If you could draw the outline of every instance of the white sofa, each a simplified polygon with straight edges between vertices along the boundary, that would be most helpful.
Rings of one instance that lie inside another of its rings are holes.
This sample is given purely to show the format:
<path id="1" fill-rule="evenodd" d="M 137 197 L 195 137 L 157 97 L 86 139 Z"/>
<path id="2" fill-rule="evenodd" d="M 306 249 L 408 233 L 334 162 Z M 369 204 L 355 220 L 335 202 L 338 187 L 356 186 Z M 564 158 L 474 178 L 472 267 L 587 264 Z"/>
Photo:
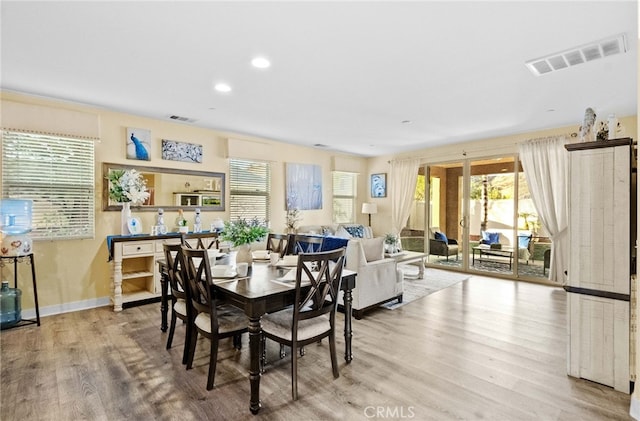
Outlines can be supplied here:
<path id="1" fill-rule="evenodd" d="M 373 238 L 373 233 L 371 227 L 359 224 L 327 224 L 325 225 L 308 225 L 300 226 L 297 230 L 297 234 L 304 234 L 330 236 L 335 236 L 343 238 L 350 238 L 354 236 L 346 230 L 348 229 L 354 232 L 361 229 L 363 234 L 363 238 Z"/>

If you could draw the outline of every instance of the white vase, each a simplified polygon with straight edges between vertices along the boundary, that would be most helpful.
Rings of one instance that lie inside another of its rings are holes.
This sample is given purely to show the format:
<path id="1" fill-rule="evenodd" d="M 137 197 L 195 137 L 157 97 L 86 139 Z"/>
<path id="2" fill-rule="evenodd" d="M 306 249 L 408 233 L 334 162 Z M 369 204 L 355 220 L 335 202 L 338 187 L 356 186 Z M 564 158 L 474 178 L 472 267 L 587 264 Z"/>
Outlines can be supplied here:
<path id="1" fill-rule="evenodd" d="M 121 219 L 121 234 L 124 235 L 129 235 L 130 233 L 128 225 L 129 220 L 131 216 L 130 202 L 122 202 Z"/>
<path id="2" fill-rule="evenodd" d="M 239 263 L 247 263 L 250 268 L 252 265 L 253 258 L 252 257 L 250 244 L 244 244 L 239 246 L 236 255 L 236 265 Z"/>

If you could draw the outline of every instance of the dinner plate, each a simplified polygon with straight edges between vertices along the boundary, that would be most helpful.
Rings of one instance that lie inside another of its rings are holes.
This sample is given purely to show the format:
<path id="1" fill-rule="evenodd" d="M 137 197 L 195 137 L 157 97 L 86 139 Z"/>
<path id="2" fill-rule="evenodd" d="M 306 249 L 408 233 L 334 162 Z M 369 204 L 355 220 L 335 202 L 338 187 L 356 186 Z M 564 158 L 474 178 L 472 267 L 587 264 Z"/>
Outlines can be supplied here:
<path id="1" fill-rule="evenodd" d="M 127 219 L 127 224 L 130 234 L 140 234 L 142 231 L 142 225 L 140 219 L 136 217 L 132 217 Z"/>
<path id="2" fill-rule="evenodd" d="M 214 280 L 219 279 L 232 279 L 236 277 L 237 276 L 237 272 L 235 270 L 233 271 L 227 272 L 223 275 L 213 276 L 212 274 L 212 277 Z"/>

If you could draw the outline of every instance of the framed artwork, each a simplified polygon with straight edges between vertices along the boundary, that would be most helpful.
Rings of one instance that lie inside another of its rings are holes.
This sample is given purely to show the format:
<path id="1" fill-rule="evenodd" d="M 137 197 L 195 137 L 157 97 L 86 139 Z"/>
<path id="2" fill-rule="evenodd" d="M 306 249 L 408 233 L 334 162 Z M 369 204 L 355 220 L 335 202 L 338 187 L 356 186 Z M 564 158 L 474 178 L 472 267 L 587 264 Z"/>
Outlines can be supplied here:
<path id="1" fill-rule="evenodd" d="M 387 196 L 386 173 L 380 173 L 376 174 L 371 174 L 371 197 L 376 198 L 381 198 Z"/>
<path id="2" fill-rule="evenodd" d="M 127 128 L 126 143 L 126 158 L 129 159 L 142 160 L 151 161 L 151 133 L 149 130 L 136 128 Z"/>
<path id="3" fill-rule="evenodd" d="M 162 139 L 162 159 L 167 160 L 196 163 L 202 163 L 202 155 L 203 157 L 202 145 L 188 143 Z"/>
<path id="4" fill-rule="evenodd" d="M 310 164 L 304 164 L 286 163 L 286 202 L 287 209 L 309 210 L 318 209 L 322 209 L 322 177 L 321 166 Z"/>

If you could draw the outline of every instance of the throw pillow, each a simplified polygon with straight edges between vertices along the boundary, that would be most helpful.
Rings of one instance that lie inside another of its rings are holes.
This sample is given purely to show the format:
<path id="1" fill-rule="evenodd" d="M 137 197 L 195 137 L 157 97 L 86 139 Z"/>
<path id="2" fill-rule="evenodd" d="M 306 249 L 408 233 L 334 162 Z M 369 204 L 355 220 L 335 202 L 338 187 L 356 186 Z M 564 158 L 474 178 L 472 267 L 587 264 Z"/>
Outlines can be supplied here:
<path id="1" fill-rule="evenodd" d="M 352 237 L 357 238 L 364 238 L 364 227 L 361 225 L 354 225 L 352 226 L 343 226 L 345 230 L 350 233 Z"/>
<path id="2" fill-rule="evenodd" d="M 499 243 L 499 235 L 501 235 L 497 232 L 492 232 L 482 231 L 482 236 L 484 244 L 495 244 Z"/>
<path id="3" fill-rule="evenodd" d="M 528 248 L 529 243 L 530 241 L 530 237 L 528 236 L 518 236 L 518 247 L 521 248 Z"/>
<path id="4" fill-rule="evenodd" d="M 369 262 L 380 260 L 384 258 L 384 237 L 375 237 L 377 238 L 359 240 L 363 248 L 364 253 L 366 261 Z"/>
<path id="5" fill-rule="evenodd" d="M 435 232 L 435 234 L 434 235 L 436 240 L 445 241 L 443 242 L 448 243 L 448 239 L 444 233 L 439 232 Z"/>
<path id="6" fill-rule="evenodd" d="M 349 239 L 353 237 L 343 226 L 340 226 L 337 230 L 335 234 L 336 237 L 345 238 L 345 239 Z"/>

